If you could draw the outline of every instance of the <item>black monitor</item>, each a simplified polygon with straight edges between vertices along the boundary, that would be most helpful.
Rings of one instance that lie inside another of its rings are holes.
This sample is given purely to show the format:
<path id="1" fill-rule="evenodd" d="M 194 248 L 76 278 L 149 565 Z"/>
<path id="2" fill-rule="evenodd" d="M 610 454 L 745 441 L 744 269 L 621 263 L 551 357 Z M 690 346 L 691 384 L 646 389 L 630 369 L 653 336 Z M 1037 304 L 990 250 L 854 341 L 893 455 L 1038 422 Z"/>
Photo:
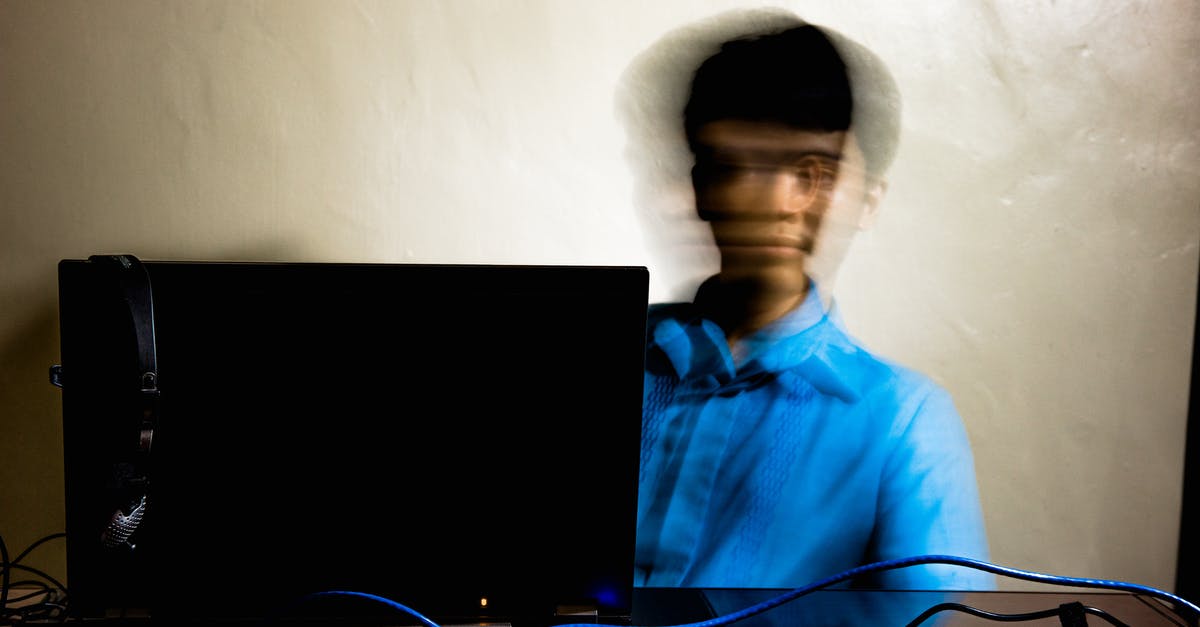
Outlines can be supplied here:
<path id="1" fill-rule="evenodd" d="M 146 615 L 171 621 L 348 618 L 399 623 L 396 608 L 357 596 L 305 596 L 335 590 L 377 595 L 442 621 L 543 624 L 581 620 L 580 614 L 617 622 L 630 615 L 648 274 L 644 267 L 142 261 L 120 256 L 62 260 L 59 266 L 68 576 L 73 615 Z M 138 269 L 148 281 L 151 306 L 138 305 Z M 158 376 L 147 394 L 144 373 L 148 353 Z M 146 347 L 148 325 L 138 316 L 152 310 L 153 345 Z M 141 522 L 129 518 L 146 495 Z"/>

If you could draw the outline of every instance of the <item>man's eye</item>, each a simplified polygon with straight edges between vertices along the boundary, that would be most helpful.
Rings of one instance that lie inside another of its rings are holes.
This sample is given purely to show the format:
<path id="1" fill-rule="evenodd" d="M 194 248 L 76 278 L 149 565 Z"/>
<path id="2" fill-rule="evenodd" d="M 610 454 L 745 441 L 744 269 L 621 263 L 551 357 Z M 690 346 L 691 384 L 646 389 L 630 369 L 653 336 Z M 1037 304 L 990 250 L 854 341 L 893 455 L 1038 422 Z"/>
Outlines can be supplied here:
<path id="1" fill-rule="evenodd" d="M 699 159 L 692 170 L 696 183 L 709 185 L 718 184 L 749 183 L 768 180 L 765 175 L 785 173 L 792 177 L 805 193 L 816 191 L 830 191 L 835 187 L 838 170 L 838 162 L 809 156 L 793 163 L 759 163 L 711 158 Z"/>
<path id="2" fill-rule="evenodd" d="M 806 183 L 811 183 L 819 180 L 823 177 L 820 169 L 811 164 L 801 164 L 793 167 L 794 176 L 799 180 Z"/>
<path id="3" fill-rule="evenodd" d="M 825 191 L 832 190 L 836 182 L 838 171 L 837 163 L 822 159 L 810 158 L 802 161 L 795 166 L 794 172 L 797 180 L 807 186 Z"/>
<path id="4" fill-rule="evenodd" d="M 832 168 L 828 169 L 823 168 L 819 170 L 820 176 L 818 184 L 818 188 L 823 191 L 828 191 L 834 189 L 838 175 L 837 170 Z"/>

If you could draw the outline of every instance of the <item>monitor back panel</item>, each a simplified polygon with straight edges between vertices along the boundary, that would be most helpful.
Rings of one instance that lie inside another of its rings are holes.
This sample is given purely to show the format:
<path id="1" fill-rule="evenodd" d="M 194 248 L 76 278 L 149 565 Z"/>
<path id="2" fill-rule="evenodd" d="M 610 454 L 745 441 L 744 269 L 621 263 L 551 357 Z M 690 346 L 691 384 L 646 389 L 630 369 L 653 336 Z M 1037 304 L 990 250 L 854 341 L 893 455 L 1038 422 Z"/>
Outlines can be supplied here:
<path id="1" fill-rule="evenodd" d="M 137 355 L 128 311 L 109 280 L 88 260 L 64 260 L 59 266 L 69 581 L 74 614 L 88 616 L 134 611 L 175 620 L 337 615 L 395 617 L 394 608 L 349 599 L 305 601 L 306 594 L 343 589 L 378 595 L 440 620 L 551 623 L 559 606 L 578 605 L 615 620 L 628 616 L 632 586 L 647 281 L 645 267 L 619 267 L 276 263 L 144 262 L 152 287 L 160 398 L 151 453 L 135 463 L 148 469 L 146 516 L 127 547 L 105 548 L 98 537 L 126 495 L 116 488 L 138 440 Z"/>

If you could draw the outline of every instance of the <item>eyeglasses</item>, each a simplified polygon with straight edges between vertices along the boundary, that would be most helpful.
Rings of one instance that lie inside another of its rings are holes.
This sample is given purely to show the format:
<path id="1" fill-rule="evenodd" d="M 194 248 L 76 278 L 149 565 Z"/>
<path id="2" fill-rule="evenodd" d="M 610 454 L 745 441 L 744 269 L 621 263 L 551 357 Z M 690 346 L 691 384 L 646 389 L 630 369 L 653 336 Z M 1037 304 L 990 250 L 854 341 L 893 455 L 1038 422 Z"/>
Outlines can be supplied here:
<path id="1" fill-rule="evenodd" d="M 782 173 L 788 176 L 795 194 L 809 201 L 814 200 L 818 195 L 830 193 L 834 189 L 841 165 L 837 159 L 821 155 L 806 155 L 794 161 L 781 163 L 758 163 L 712 155 L 697 158 L 693 171 L 693 180 L 698 187 L 760 185 L 772 181 L 772 177 Z"/>

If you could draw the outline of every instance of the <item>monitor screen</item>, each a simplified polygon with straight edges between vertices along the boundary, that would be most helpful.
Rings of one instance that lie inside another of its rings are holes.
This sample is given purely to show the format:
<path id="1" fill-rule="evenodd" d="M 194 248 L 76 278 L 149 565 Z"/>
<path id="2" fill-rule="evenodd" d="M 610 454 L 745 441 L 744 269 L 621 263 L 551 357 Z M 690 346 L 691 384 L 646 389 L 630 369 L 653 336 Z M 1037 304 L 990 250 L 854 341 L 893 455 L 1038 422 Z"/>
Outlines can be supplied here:
<path id="1" fill-rule="evenodd" d="M 131 609 L 170 618 L 308 616 L 308 612 L 395 613 L 385 606 L 304 604 L 305 594 L 330 590 L 353 590 L 385 597 L 443 620 L 550 616 L 563 606 L 580 607 L 618 618 L 628 614 L 632 584 L 647 282 L 643 267 L 292 263 L 142 262 L 151 287 L 158 390 L 150 451 L 138 450 L 147 411 L 139 389 L 138 340 L 127 296 L 95 261 L 77 259 L 59 264 L 69 583 L 75 609 L 86 614 Z M 121 502 L 127 515 L 141 485 L 128 475 L 146 476 L 144 517 L 127 543 L 111 548 L 99 540 Z"/>

